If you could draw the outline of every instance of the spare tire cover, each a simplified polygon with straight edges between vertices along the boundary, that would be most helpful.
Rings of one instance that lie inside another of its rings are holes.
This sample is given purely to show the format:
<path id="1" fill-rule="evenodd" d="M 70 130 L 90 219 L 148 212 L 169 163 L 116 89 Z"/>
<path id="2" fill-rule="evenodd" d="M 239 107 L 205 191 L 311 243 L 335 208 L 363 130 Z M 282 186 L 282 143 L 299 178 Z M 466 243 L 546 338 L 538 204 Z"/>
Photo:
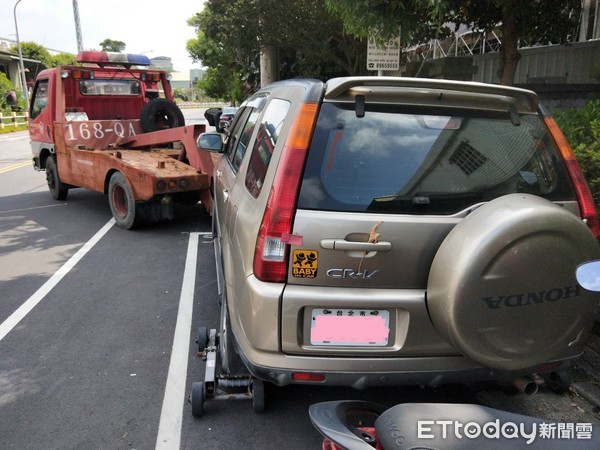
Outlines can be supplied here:
<path id="1" fill-rule="evenodd" d="M 600 258 L 599 245 L 583 221 L 558 205 L 539 197 L 526 194 L 511 194 L 486 203 L 469 215 L 450 232 L 436 253 L 428 279 L 427 298 L 431 318 L 437 331 L 468 357 L 481 364 L 495 369 L 516 370 L 530 367 L 546 361 L 578 355 L 583 349 L 583 341 L 590 333 L 599 296 L 578 286 L 575 276 L 576 268 L 583 262 Z"/>

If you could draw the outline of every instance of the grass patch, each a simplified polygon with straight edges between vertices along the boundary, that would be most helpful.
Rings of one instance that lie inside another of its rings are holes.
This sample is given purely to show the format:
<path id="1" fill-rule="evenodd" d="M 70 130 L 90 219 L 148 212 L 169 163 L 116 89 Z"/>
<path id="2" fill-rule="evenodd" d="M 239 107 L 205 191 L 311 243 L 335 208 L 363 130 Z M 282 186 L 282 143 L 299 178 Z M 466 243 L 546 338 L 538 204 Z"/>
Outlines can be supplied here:
<path id="1" fill-rule="evenodd" d="M 0 128 L 0 134 L 5 134 L 17 131 L 21 131 L 28 130 L 28 124 L 24 123 L 26 124 L 20 124 L 15 127 L 13 124 L 7 124 L 2 128 Z"/>

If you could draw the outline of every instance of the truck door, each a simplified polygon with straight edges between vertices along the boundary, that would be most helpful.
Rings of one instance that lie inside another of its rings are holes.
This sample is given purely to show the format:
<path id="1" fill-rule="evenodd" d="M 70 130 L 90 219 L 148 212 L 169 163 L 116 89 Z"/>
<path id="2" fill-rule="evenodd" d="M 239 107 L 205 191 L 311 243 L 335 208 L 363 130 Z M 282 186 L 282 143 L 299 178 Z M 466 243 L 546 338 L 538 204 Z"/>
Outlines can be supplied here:
<path id="1" fill-rule="evenodd" d="M 52 116 L 53 109 L 52 104 L 52 97 L 50 94 L 50 82 L 49 78 L 41 78 L 36 81 L 31 100 L 29 114 L 30 114 L 29 131 L 33 156 L 37 163 L 39 163 L 39 156 L 42 149 L 47 148 L 52 154 L 55 151 L 54 144 L 53 117 Z"/>

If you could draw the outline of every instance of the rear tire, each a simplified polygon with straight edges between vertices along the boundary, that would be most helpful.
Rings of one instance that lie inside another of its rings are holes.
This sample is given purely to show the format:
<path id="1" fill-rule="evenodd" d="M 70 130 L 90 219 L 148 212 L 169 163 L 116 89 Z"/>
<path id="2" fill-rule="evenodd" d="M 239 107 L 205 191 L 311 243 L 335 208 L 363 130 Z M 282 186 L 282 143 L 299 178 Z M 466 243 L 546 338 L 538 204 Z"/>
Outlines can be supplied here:
<path id="1" fill-rule="evenodd" d="M 121 172 L 115 172 L 110 179 L 108 191 L 110 209 L 115 220 L 118 226 L 125 229 L 131 229 L 139 225 L 141 221 L 140 216 L 136 210 L 136 204 L 130 184 Z"/>
<path id="2" fill-rule="evenodd" d="M 60 181 L 58 173 L 57 165 L 53 157 L 49 157 L 46 162 L 46 178 L 49 190 L 52 196 L 56 200 L 66 200 L 68 193 L 68 188 Z"/>

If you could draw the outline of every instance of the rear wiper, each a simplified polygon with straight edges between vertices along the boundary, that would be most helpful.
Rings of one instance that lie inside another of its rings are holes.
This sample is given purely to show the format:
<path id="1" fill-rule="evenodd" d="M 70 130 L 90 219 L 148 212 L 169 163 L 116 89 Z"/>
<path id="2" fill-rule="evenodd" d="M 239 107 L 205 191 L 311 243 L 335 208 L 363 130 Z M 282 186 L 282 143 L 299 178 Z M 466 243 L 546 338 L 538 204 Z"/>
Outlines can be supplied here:
<path id="1" fill-rule="evenodd" d="M 420 193 L 417 195 L 394 195 L 382 196 L 374 198 L 367 209 L 372 211 L 399 210 L 413 211 L 418 210 L 460 210 L 468 206 L 484 201 L 484 197 L 482 193 L 470 193 L 434 193 L 428 194 Z"/>
<path id="2" fill-rule="evenodd" d="M 391 195 L 375 197 L 372 202 L 386 202 L 390 201 L 407 202 L 417 205 L 427 205 L 434 201 L 469 199 L 480 199 L 484 196 L 480 193 L 474 192 L 468 192 L 464 193 L 436 193 L 424 194 L 420 193 L 417 195 Z"/>

